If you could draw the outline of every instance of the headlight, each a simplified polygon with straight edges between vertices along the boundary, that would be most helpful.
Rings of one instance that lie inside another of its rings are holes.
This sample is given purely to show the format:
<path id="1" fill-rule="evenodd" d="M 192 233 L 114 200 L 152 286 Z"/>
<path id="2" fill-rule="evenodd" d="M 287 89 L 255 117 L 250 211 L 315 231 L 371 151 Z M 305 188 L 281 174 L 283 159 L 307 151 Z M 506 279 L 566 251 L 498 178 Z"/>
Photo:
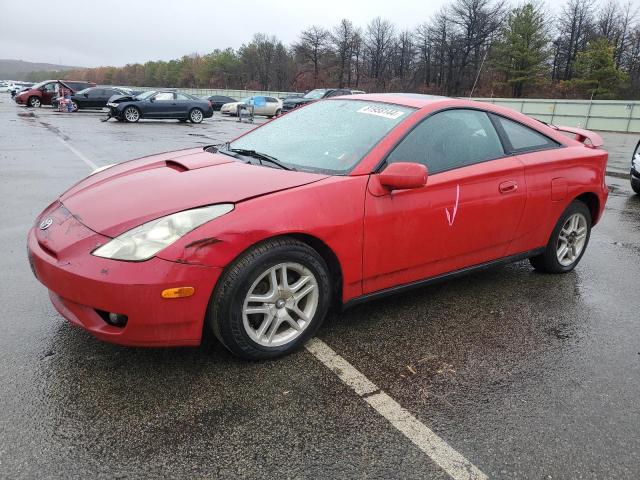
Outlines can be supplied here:
<path id="1" fill-rule="evenodd" d="M 169 215 L 143 224 L 124 233 L 93 251 L 92 254 L 100 257 L 118 260 L 137 261 L 147 260 L 163 249 L 167 247 L 189 232 L 205 223 L 223 215 L 235 209 L 233 204 L 219 204 L 188 210 Z"/>

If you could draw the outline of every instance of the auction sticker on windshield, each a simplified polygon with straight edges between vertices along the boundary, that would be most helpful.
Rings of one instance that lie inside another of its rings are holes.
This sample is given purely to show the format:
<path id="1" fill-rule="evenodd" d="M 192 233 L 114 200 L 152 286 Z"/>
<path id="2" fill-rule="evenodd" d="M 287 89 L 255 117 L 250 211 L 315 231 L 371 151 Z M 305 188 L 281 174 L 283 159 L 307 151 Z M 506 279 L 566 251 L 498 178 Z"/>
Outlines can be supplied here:
<path id="1" fill-rule="evenodd" d="M 369 106 L 363 107 L 356 112 L 379 116 L 389 119 L 397 119 L 402 116 L 404 112 L 390 107 L 374 106 Z"/>

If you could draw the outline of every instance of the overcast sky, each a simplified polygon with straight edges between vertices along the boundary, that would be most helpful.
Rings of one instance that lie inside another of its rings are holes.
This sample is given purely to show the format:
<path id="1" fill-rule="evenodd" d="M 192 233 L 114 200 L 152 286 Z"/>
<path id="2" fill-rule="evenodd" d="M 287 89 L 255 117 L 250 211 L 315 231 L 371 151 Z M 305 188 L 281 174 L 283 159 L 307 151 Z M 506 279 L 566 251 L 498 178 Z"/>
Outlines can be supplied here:
<path id="1" fill-rule="evenodd" d="M 262 32 L 275 35 L 286 44 L 296 41 L 300 31 L 314 24 L 329 27 L 336 25 L 342 18 L 350 18 L 356 25 L 364 26 L 377 15 L 392 21 L 400 29 L 410 29 L 427 20 L 448 1 L 444 0 L 232 0 L 111 0 L 102 2 L 71 0 L 0 0 L 0 58 L 81 66 L 121 65 L 152 60 L 168 60 L 192 53 L 207 53 L 217 48 L 238 47 L 249 41 L 253 33 Z M 546 3 L 554 10 L 566 0 L 550 0 Z M 636 6 L 640 0 L 631 0 Z"/>
<path id="2" fill-rule="evenodd" d="M 329 27 L 335 25 L 343 18 L 348 18 L 358 25 L 364 25 L 377 15 L 394 22 L 399 28 L 411 28 L 427 19 L 444 4 L 447 0 L 270 0 L 223 1 L 219 0 L 185 0 L 175 1 L 111 0 L 102 2 L 69 0 L 60 1 L 40 0 L 0 0 L 0 58 L 83 66 L 121 65 L 160 59 L 167 60 L 195 52 L 206 53 L 218 48 L 238 47 L 249 40 L 254 32 L 263 32 L 275 35 L 288 45 L 296 40 L 300 31 L 313 24 Z M 62 14 L 67 20 L 59 19 Z"/>

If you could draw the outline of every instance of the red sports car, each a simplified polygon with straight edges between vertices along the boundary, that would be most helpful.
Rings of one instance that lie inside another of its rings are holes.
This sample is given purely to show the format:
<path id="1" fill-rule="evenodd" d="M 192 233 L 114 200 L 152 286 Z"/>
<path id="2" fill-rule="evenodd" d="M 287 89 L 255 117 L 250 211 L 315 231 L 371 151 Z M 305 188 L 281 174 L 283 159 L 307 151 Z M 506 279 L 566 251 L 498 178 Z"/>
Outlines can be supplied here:
<path id="1" fill-rule="evenodd" d="M 53 304 L 63 316 L 103 340 L 126 345 L 149 346 L 198 345 L 206 327 L 234 354 L 250 359 L 272 358 L 291 351 L 313 336 L 331 307 L 348 305 L 500 263 L 528 258 L 535 269 L 556 274 L 573 270 L 586 250 L 592 226 L 600 220 L 608 194 L 604 179 L 607 154 L 598 135 L 584 130 L 549 126 L 511 110 L 484 103 L 420 95 L 378 94 L 327 99 L 296 110 L 223 145 L 161 154 L 126 162 L 96 173 L 77 183 L 45 209 L 28 235 L 29 258 L 35 275 L 49 290 Z"/>

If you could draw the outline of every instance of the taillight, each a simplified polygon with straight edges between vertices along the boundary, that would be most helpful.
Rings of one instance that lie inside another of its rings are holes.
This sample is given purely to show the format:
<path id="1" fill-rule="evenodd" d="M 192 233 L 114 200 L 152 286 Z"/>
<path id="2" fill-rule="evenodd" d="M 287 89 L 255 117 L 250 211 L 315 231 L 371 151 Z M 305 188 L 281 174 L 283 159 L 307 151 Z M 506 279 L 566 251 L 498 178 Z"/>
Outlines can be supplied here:
<path id="1" fill-rule="evenodd" d="M 209 104 L 210 108 L 213 108 L 212 102 L 209 100 Z"/>

